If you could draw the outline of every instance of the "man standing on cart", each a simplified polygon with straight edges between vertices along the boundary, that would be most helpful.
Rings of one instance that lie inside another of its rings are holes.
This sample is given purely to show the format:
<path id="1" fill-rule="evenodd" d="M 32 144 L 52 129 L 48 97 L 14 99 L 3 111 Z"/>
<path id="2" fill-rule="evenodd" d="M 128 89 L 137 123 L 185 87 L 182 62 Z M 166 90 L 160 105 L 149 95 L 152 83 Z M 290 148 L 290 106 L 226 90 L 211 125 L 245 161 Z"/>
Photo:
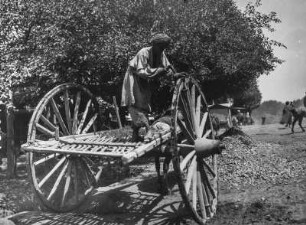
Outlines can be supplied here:
<path id="1" fill-rule="evenodd" d="M 121 106 L 127 106 L 132 119 L 133 141 L 140 141 L 139 129 L 145 126 L 147 133 L 149 129 L 149 124 L 148 115 L 151 111 L 151 95 L 150 80 L 157 78 L 158 76 L 169 75 L 173 75 L 173 71 L 169 70 L 170 64 L 164 52 L 165 49 L 170 46 L 171 38 L 165 34 L 155 34 L 151 40 L 151 45 L 153 46 L 142 48 L 129 63 L 124 79 L 123 84 L 122 91 Z"/>

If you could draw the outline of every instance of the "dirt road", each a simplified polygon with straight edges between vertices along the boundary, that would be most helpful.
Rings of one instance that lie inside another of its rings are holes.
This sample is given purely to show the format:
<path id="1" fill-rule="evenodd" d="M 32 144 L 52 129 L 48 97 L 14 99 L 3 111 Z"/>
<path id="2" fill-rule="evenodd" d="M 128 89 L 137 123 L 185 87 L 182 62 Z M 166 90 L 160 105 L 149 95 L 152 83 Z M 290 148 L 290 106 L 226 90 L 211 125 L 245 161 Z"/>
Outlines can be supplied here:
<path id="1" fill-rule="evenodd" d="M 296 134 L 291 134 L 289 129 L 278 124 L 261 126 L 257 125 L 246 126 L 241 129 L 255 141 L 251 143 L 246 143 L 246 139 L 239 137 L 228 137 L 226 151 L 219 157 L 220 165 L 220 188 L 217 215 L 206 224 L 212 225 L 231 224 L 236 225 L 240 224 L 244 225 L 251 224 L 261 225 L 306 224 L 306 133 L 301 132 L 296 127 Z M 83 205 L 79 212 L 75 213 L 58 214 L 34 211 L 33 203 L 28 203 L 29 209 L 23 206 L 23 210 L 31 210 L 27 212 L 22 212 L 10 218 L 17 224 L 140 224 L 195 224 L 188 213 L 181 203 L 181 198 L 177 186 L 173 183 L 173 196 L 162 196 L 158 194 L 153 162 L 139 163 L 134 169 L 141 170 L 141 174 L 128 180 L 123 184 L 117 183 L 114 189 L 105 193 L 105 189 L 99 187 L 88 202 Z M 18 184 L 13 187 L 18 188 Z"/>

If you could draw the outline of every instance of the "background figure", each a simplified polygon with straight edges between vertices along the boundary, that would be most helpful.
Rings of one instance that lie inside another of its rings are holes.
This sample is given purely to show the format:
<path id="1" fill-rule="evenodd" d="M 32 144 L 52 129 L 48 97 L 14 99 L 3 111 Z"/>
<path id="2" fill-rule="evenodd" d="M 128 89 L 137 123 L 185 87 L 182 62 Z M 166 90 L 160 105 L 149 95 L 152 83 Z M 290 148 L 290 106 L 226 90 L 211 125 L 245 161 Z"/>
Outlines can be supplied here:
<path id="1" fill-rule="evenodd" d="M 262 116 L 262 125 L 264 125 L 265 124 L 266 116 Z"/>
<path id="2" fill-rule="evenodd" d="M 232 116 L 232 125 L 234 126 L 238 126 L 239 124 L 238 125 L 238 120 L 236 116 Z"/>
<path id="3" fill-rule="evenodd" d="M 305 108 L 306 106 L 306 93 L 305 91 L 305 96 L 303 98 L 303 104 Z"/>
<path id="4" fill-rule="evenodd" d="M 239 109 L 238 111 L 237 109 L 237 115 L 236 116 L 238 121 L 238 125 L 241 125 L 239 126 L 243 125 L 244 117 L 244 116 Z"/>
<path id="5" fill-rule="evenodd" d="M 290 110 L 290 109 L 294 107 L 293 106 L 292 101 L 290 104 L 289 101 L 286 101 L 285 105 L 283 109 L 282 116 L 280 123 L 283 124 L 285 124 L 285 127 L 291 126 L 292 120 L 292 114 Z"/>

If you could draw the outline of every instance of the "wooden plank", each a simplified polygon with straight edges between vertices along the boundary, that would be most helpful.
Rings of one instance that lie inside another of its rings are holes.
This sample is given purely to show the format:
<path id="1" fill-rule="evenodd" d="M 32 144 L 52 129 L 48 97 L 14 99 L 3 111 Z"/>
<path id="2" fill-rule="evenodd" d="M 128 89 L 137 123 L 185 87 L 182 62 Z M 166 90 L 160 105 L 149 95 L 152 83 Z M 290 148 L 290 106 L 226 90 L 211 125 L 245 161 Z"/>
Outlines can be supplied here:
<path id="1" fill-rule="evenodd" d="M 95 145 L 102 146 L 114 146 L 131 147 L 135 147 L 139 145 L 138 143 L 130 142 L 126 143 L 118 142 L 107 142 L 103 141 L 99 142 L 93 141 L 94 142 L 88 141 L 80 141 L 76 140 L 76 141 L 71 140 L 67 140 L 60 138 L 60 143 L 71 144 L 89 145 L 97 146 Z"/>
<path id="2" fill-rule="evenodd" d="M 77 131 L 78 119 L 79 108 L 81 100 L 81 92 L 79 92 L 81 91 L 77 92 L 76 100 L 74 110 L 72 125 L 72 134 L 76 134 Z"/>
<path id="3" fill-rule="evenodd" d="M 65 124 L 61 115 L 54 99 L 52 97 L 50 101 L 50 102 L 57 119 L 58 119 L 59 122 L 63 132 L 64 132 L 65 135 L 69 135 L 69 132 Z"/>
<path id="4" fill-rule="evenodd" d="M 82 118 L 78 127 L 77 130 L 76 134 L 80 134 L 82 129 L 84 125 L 85 120 L 87 116 L 89 108 L 91 104 L 91 99 L 87 102 L 86 107 L 82 116 Z"/>
<path id="5" fill-rule="evenodd" d="M 102 156 L 117 157 L 121 157 L 124 155 L 120 153 L 104 152 L 98 152 L 84 151 L 72 150 L 68 150 L 60 148 L 54 148 L 56 147 L 50 148 L 44 148 L 32 146 L 24 146 L 23 149 L 24 150 L 28 152 L 48 153 L 58 153 L 67 155 L 74 154 L 79 155 L 98 156 Z"/>

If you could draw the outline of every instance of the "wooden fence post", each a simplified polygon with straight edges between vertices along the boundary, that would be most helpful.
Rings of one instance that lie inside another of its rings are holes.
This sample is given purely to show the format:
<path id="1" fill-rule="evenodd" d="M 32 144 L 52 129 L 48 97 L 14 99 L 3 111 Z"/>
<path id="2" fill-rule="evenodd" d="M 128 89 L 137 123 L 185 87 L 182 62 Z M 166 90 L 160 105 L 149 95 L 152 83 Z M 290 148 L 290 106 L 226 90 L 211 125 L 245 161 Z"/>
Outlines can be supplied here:
<path id="1" fill-rule="evenodd" d="M 117 103 L 116 98 L 117 97 L 113 96 L 113 101 L 115 108 L 115 110 L 116 114 L 119 127 L 121 130 L 122 126 L 121 121 L 119 113 L 119 109 Z"/>
<path id="2" fill-rule="evenodd" d="M 1 144 L 0 161 L 0 166 L 1 164 L 1 156 L 2 158 L 6 157 L 6 151 L 7 147 L 6 136 L 7 131 L 6 126 L 7 125 L 6 118 L 7 109 L 5 104 L 3 103 L 1 103 L 0 106 L 0 122 L 1 140 Z"/>
<path id="3" fill-rule="evenodd" d="M 7 174 L 8 178 L 14 178 L 16 174 L 16 157 L 14 139 L 14 106 L 11 104 L 10 103 L 7 107 L 7 121 L 6 119 L 7 127 Z"/>

